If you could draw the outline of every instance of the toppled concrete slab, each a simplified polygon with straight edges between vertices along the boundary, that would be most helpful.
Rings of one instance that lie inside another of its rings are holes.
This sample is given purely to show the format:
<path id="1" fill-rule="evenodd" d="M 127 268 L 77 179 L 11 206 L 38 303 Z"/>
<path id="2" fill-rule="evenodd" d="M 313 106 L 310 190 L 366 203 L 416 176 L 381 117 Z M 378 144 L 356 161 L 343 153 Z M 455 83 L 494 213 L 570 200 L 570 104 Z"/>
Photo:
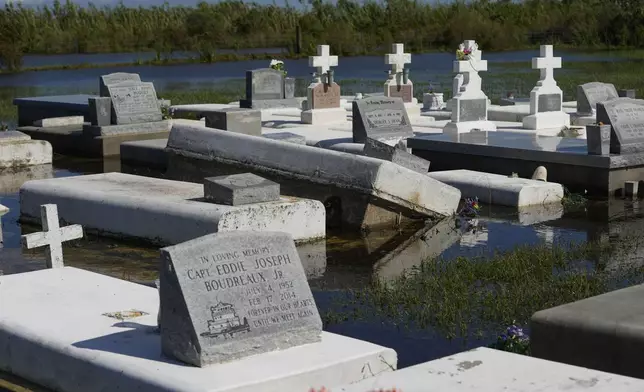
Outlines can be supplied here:
<path id="1" fill-rule="evenodd" d="M 459 189 L 464 197 L 478 197 L 479 201 L 488 204 L 515 207 L 560 203 L 564 195 L 563 186 L 560 184 L 502 175 L 468 170 L 447 170 L 427 173 L 429 176 Z"/>
<path id="2" fill-rule="evenodd" d="M 433 217 L 443 217 L 455 213 L 460 197 L 460 191 L 431 178 L 387 161 L 329 150 L 222 131 L 198 126 L 174 124 L 166 147 L 169 153 L 168 176 L 175 179 L 198 181 L 207 176 L 229 174 L 235 172 L 254 171 L 281 184 L 283 194 L 320 200 L 344 223 L 364 227 L 385 224 L 389 225 L 399 223 L 401 214 L 408 217 L 428 216 Z"/>
<path id="3" fill-rule="evenodd" d="M 204 188 L 202 184 L 175 181 L 117 173 L 91 175 L 29 181 L 20 188 L 21 220 L 37 222 L 40 218 L 40 204 L 57 204 L 61 220 L 69 223 L 80 224 L 85 228 L 107 235 L 140 239 L 157 244 L 175 244 L 215 232 L 238 230 L 263 231 L 278 231 L 290 233 L 296 241 L 308 241 L 325 237 L 325 208 L 319 201 L 282 197 L 279 201 L 233 206 L 219 205 L 204 201 Z"/>

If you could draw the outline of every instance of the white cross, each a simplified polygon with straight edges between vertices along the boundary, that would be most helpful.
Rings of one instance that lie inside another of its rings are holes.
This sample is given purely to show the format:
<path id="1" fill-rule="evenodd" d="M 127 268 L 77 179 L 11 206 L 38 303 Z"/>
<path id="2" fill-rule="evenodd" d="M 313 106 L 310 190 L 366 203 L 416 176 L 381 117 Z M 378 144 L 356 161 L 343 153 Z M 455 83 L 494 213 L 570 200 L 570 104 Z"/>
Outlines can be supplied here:
<path id="1" fill-rule="evenodd" d="M 317 77 L 320 77 L 328 72 L 331 66 L 338 66 L 338 56 L 330 56 L 330 50 L 329 45 L 317 45 L 317 56 L 309 56 L 309 66 L 316 68 Z"/>
<path id="2" fill-rule="evenodd" d="M 48 268 L 64 268 L 62 248 L 62 242 L 78 239 L 83 237 L 83 230 L 81 225 L 73 225 L 61 228 L 60 229 L 57 208 L 56 204 L 46 204 L 41 206 L 41 217 L 43 232 L 34 233 L 21 236 L 22 244 L 28 249 L 47 246 L 49 251 L 46 254 L 46 264 Z"/>
<path id="3" fill-rule="evenodd" d="M 404 68 L 404 64 L 411 63 L 411 53 L 404 53 L 404 44 L 398 43 L 392 45 L 392 54 L 385 54 L 385 63 L 392 66 L 392 72 L 395 74 L 402 72 Z"/>
<path id="4" fill-rule="evenodd" d="M 562 67 L 562 61 L 561 57 L 553 57 L 553 45 L 540 45 L 540 57 L 532 58 L 532 69 L 540 69 L 540 80 L 539 86 L 544 84 L 540 82 L 549 81 L 554 81 L 554 74 L 553 69 Z"/>

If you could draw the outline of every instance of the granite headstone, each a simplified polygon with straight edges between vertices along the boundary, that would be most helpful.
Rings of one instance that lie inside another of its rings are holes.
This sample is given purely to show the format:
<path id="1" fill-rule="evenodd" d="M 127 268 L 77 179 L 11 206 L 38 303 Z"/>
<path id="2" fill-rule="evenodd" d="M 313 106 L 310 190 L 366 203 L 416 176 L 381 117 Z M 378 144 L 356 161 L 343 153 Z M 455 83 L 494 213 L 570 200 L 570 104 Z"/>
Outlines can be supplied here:
<path id="1" fill-rule="evenodd" d="M 153 84 L 145 82 L 139 83 L 123 82 L 125 83 L 106 85 L 112 102 L 111 123 L 116 125 L 141 123 L 159 121 L 163 120 L 156 92 Z"/>
<path id="2" fill-rule="evenodd" d="M 562 110 L 562 96 L 559 94 L 540 94 L 538 98 L 538 112 L 558 112 Z"/>
<path id="3" fill-rule="evenodd" d="M 160 291 L 161 311 L 160 330 L 163 354 L 200 367 L 212 364 L 232 361 L 248 356 L 320 341 L 322 323 L 292 237 L 287 233 L 230 231 L 211 234 L 177 245 L 161 249 Z"/>
<path id="4" fill-rule="evenodd" d="M 127 82 L 138 83 L 142 83 L 139 74 L 134 73 L 129 73 L 119 72 L 117 73 L 113 73 L 106 75 L 101 76 L 99 79 L 99 95 L 102 97 L 109 97 L 109 92 L 106 86 L 113 84 L 117 84 Z"/>
<path id="5" fill-rule="evenodd" d="M 597 103 L 607 101 L 619 97 L 618 93 L 613 84 L 598 82 L 592 82 L 577 86 L 577 113 L 581 113 L 590 114 L 595 113 Z"/>
<path id="6" fill-rule="evenodd" d="M 246 101 L 261 100 L 284 99 L 284 75 L 281 71 L 269 68 L 246 71 Z"/>
<path id="7" fill-rule="evenodd" d="M 457 100 L 459 107 L 459 115 L 458 122 L 477 121 L 483 121 L 487 120 L 487 98 L 479 98 L 477 99 L 461 99 Z"/>
<path id="8" fill-rule="evenodd" d="M 624 154 L 640 152 L 644 151 L 644 100 L 627 98 L 617 98 L 609 101 L 602 102 L 597 104 L 597 123 L 610 124 L 612 129 L 610 137 L 610 154 Z"/>
<path id="9" fill-rule="evenodd" d="M 352 102 L 352 115 L 353 143 L 365 143 L 367 137 L 381 141 L 391 139 L 400 139 L 410 137 L 414 135 L 410 121 L 401 98 L 391 97 L 370 97 Z"/>
<path id="10" fill-rule="evenodd" d="M 319 83 L 312 89 L 311 94 L 312 102 L 309 109 L 315 109 L 336 108 L 340 107 L 340 86 L 336 83 L 329 85 L 325 83 Z"/>

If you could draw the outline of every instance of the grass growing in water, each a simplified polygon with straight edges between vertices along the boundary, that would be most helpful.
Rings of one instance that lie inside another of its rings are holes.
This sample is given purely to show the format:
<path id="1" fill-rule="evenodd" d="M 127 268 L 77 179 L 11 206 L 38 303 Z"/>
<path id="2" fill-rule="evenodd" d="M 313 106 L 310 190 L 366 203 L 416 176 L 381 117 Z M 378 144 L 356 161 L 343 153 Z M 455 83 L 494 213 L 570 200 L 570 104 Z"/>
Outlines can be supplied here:
<path id="1" fill-rule="evenodd" d="M 376 281 L 366 288 L 349 292 L 347 297 L 338 304 L 343 310 L 324 314 L 326 324 L 344 320 L 371 320 L 375 317 L 398 326 L 423 330 L 429 327 L 447 338 L 466 337 L 493 338 L 499 330 L 515 321 L 522 325 L 527 325 L 532 314 L 536 311 L 594 296 L 621 287 L 642 281 L 644 271 L 638 267 L 627 268 L 617 271 L 605 269 L 607 259 L 617 257 L 621 251 L 626 251 L 628 247 L 592 243 L 564 246 L 553 246 L 521 247 L 509 252 L 499 253 L 490 258 L 457 258 L 453 260 L 434 259 L 426 261 L 394 280 L 388 281 Z"/>

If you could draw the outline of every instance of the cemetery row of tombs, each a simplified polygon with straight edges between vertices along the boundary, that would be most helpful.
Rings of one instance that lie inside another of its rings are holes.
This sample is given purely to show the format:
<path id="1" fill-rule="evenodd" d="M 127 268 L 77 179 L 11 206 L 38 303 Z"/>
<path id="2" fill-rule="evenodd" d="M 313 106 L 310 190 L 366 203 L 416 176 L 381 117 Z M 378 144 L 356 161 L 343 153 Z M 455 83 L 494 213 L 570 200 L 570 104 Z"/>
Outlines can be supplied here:
<path id="1" fill-rule="evenodd" d="M 637 286 L 536 313 L 532 321 L 532 352 L 538 359 L 482 348 L 397 371 L 397 353 L 390 348 L 324 331 L 307 279 L 308 267 L 332 226 L 361 232 L 420 221 L 437 226 L 453 218 L 463 197 L 522 210 L 542 208 L 560 213 L 564 187 L 606 197 L 619 192 L 636 197 L 642 172 L 643 104 L 630 90 L 618 92 L 612 84 L 594 82 L 579 86 L 577 102 L 565 102 L 552 72 L 562 64 L 547 44 L 531 64 L 542 73 L 528 100 L 507 100 L 503 106 L 492 105 L 481 88 L 480 72 L 488 70 L 475 41 L 464 41 L 454 62 L 454 97 L 445 103 L 439 93 L 427 93 L 417 102 L 407 67 L 412 57 L 397 43 L 384 61 L 392 67 L 381 94 L 344 97 L 332 71 L 339 61 L 324 44 L 309 61 L 316 71 L 304 97 L 295 97 L 293 80 L 274 68 L 246 72 L 246 98 L 237 103 L 177 105 L 158 99 L 153 83 L 143 82 L 137 74 L 116 73 L 100 77 L 98 96 L 84 95 L 18 98 L 19 129 L 0 133 L 0 168 L 51 165 L 53 152 L 68 156 L 120 157 L 120 170 L 76 177 L 31 179 L 20 186 L 20 220 L 42 224 L 43 231 L 22 236 L 25 248 L 45 247 L 47 270 L 0 276 L 0 369 L 57 391 L 284 391 L 303 391 L 324 386 L 340 391 L 362 391 L 395 386 L 407 391 L 426 391 L 427 384 L 455 391 L 476 387 L 498 390 L 511 384 L 523 391 L 587 388 L 581 379 L 622 391 L 643 389 L 639 326 L 631 316 L 643 306 L 636 299 L 644 288 Z M 90 231 L 102 235 L 134 238 L 161 247 L 157 289 L 65 266 L 62 244 Z M 163 173 L 164 179 L 124 173 L 128 167 L 147 167 Z M 164 119 L 162 106 L 175 116 L 194 114 L 201 120 Z M 577 128 L 577 138 L 558 137 L 563 128 Z"/>

